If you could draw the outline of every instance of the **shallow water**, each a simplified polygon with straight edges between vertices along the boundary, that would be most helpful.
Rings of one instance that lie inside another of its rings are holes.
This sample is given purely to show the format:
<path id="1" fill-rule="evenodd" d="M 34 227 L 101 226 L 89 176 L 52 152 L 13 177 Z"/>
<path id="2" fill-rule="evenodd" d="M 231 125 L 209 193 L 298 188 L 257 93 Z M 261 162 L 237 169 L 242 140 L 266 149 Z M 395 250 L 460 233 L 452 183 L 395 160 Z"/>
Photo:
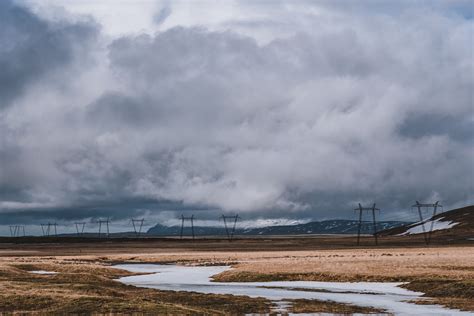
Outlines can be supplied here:
<path id="1" fill-rule="evenodd" d="M 149 273 L 149 274 L 125 277 L 118 279 L 123 283 L 137 286 L 163 290 L 184 291 L 191 291 L 203 293 L 243 295 L 251 297 L 263 297 L 277 303 L 280 307 L 285 306 L 285 302 L 291 299 L 312 299 L 325 300 L 384 309 L 391 313 L 403 315 L 474 315 L 471 313 L 448 309 L 438 305 L 417 305 L 406 302 L 418 298 L 424 293 L 414 292 L 398 287 L 401 283 L 363 282 L 330 282 L 296 281 L 252 282 L 212 282 L 211 277 L 231 268 L 226 266 L 212 267 L 145 264 L 122 264 L 114 267 L 133 272 Z"/>
<path id="2" fill-rule="evenodd" d="M 37 270 L 33 271 L 29 271 L 29 272 L 34 274 L 49 275 L 53 275 L 58 273 L 59 272 L 50 271 L 40 270 Z"/>

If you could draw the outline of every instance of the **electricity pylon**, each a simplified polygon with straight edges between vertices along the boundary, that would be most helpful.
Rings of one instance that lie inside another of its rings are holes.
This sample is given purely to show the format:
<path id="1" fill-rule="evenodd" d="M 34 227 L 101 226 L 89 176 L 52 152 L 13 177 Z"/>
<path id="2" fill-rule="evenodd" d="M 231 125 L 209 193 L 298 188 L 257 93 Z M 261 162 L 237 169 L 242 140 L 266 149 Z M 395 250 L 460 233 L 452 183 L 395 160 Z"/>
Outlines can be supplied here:
<path id="1" fill-rule="evenodd" d="M 359 208 L 354 209 L 354 210 L 359 212 L 358 229 L 357 241 L 357 245 L 361 244 L 360 243 L 360 239 L 362 220 L 362 215 L 364 211 L 367 211 L 372 213 L 373 225 L 373 235 L 375 240 L 375 244 L 378 245 L 377 231 L 376 222 L 375 211 L 380 211 L 380 209 L 376 208 L 376 204 L 375 203 L 370 207 L 363 207 L 359 202 L 358 207 Z"/>
<path id="2" fill-rule="evenodd" d="M 224 224 L 228 240 L 229 240 L 230 243 L 233 239 L 236 227 L 236 224 L 239 218 L 239 215 L 237 214 L 232 216 L 226 215 L 222 215 L 222 217 Z M 229 219 L 233 225 L 231 230 L 229 232 L 229 228 L 227 223 L 227 219 Z"/>
<path id="3" fill-rule="evenodd" d="M 443 206 L 439 204 L 439 201 L 436 201 L 436 202 L 432 204 L 428 203 L 420 203 L 416 200 L 416 204 L 412 205 L 412 208 L 415 207 L 417 208 L 423 232 L 424 238 L 426 245 L 430 245 L 429 244 L 431 240 L 431 234 L 433 230 L 434 224 L 434 222 L 433 217 L 436 215 L 438 207 L 442 207 Z M 430 227 L 429 231 L 427 233 L 425 226 L 425 221 L 422 214 L 422 208 L 432 208 L 433 210 Z"/>
<path id="4" fill-rule="evenodd" d="M 181 215 L 181 227 L 180 236 L 181 240 L 183 238 L 183 234 L 185 221 L 190 221 L 191 225 L 192 235 L 193 240 L 195 239 L 194 224 L 194 215 L 189 216 L 191 217 L 186 217 L 183 215 Z"/>

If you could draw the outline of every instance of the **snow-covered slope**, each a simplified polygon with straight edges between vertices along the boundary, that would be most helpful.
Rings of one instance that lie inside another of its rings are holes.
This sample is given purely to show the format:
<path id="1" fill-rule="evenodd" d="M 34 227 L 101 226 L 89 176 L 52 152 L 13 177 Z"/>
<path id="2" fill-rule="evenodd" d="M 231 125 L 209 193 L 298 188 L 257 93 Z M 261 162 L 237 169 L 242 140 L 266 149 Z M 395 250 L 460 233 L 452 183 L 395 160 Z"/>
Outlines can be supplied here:
<path id="1" fill-rule="evenodd" d="M 426 232 L 432 231 L 431 235 L 436 238 L 442 238 L 452 240 L 474 240 L 474 205 L 452 210 L 438 214 L 435 216 L 424 221 L 424 228 Z M 385 236 L 418 236 L 424 232 L 423 227 L 423 223 L 419 222 L 406 225 L 400 227 L 392 228 L 383 231 L 378 235 Z"/>
<path id="2" fill-rule="evenodd" d="M 422 222 L 418 222 L 407 227 L 410 227 L 404 232 L 397 235 L 403 235 L 418 234 L 427 232 L 432 231 L 447 229 L 451 228 L 460 223 L 458 223 L 450 221 L 443 221 L 444 217 L 440 218 L 439 218 Z"/>

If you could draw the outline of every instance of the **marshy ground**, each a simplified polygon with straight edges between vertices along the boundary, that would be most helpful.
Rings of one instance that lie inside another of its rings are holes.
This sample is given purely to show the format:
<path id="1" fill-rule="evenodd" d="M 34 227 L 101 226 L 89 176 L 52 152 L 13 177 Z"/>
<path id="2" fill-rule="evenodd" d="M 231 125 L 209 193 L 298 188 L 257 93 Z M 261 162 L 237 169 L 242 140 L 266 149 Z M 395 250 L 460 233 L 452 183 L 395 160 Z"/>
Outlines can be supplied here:
<path id="1" fill-rule="evenodd" d="M 271 303 L 264 299 L 236 296 L 164 291 L 132 287 L 115 281 L 118 277 L 129 275 L 133 273 L 112 268 L 112 264 L 124 262 L 161 263 L 174 263 L 190 265 L 232 265 L 234 269 L 215 276 L 215 281 L 265 281 L 288 280 L 335 281 L 407 281 L 405 288 L 423 292 L 432 299 L 428 303 L 439 303 L 452 308 L 474 311 L 474 247 L 467 243 L 458 243 L 450 245 L 436 244 L 427 248 L 416 242 L 403 245 L 400 238 L 391 245 L 375 247 L 369 245 L 370 239 L 366 239 L 366 246 L 354 247 L 352 238 L 281 238 L 275 239 L 237 240 L 231 243 L 219 240 L 180 241 L 163 239 L 140 241 L 66 242 L 59 240 L 49 240 L 21 241 L 17 243 L 0 243 L 0 311 L 5 312 L 35 312 L 57 314 L 69 313 L 217 314 L 269 313 L 272 309 Z M 327 302 L 300 300 L 293 303 L 293 312 L 367 313 L 380 311 L 372 309 Z M 60 273 L 52 275 L 31 274 L 33 270 L 55 271 Z"/>

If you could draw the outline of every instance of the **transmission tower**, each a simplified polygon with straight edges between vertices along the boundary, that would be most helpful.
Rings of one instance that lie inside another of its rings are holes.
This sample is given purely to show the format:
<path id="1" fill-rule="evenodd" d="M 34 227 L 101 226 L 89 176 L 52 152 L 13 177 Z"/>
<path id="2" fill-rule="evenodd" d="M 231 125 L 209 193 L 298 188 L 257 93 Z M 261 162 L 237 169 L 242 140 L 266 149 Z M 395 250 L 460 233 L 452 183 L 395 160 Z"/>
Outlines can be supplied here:
<path id="1" fill-rule="evenodd" d="M 20 237 L 20 236 L 21 231 L 23 234 L 21 235 L 25 236 L 25 226 L 23 225 L 10 225 L 9 227 L 11 235 L 11 237 Z"/>
<path id="2" fill-rule="evenodd" d="M 83 236 L 86 223 L 84 222 L 74 222 L 77 234 L 78 237 Z"/>
<path id="3" fill-rule="evenodd" d="M 16 237 L 17 233 L 17 226 L 15 225 L 11 225 L 9 226 L 11 237 Z"/>
<path id="4" fill-rule="evenodd" d="M 98 221 L 99 227 L 98 236 L 100 239 L 101 235 L 102 224 L 105 224 L 106 226 L 106 237 L 109 237 L 110 234 L 109 229 L 109 225 L 110 221 L 108 217 L 106 220 L 101 219 L 99 220 Z"/>
<path id="5" fill-rule="evenodd" d="M 416 204 L 412 205 L 412 208 L 416 207 L 418 211 L 419 216 L 423 232 L 424 238 L 426 245 L 430 245 L 429 244 L 431 240 L 431 234 L 433 230 L 434 222 L 433 218 L 437 213 L 437 211 L 438 207 L 442 207 L 443 206 L 439 204 L 439 201 L 436 201 L 436 202 L 432 204 L 426 203 L 423 204 L 416 201 Z M 433 210 L 431 218 L 431 222 L 429 231 L 427 233 L 425 226 L 425 221 L 427 221 L 423 218 L 422 209 L 422 208 L 426 208 L 428 209 L 432 208 Z"/>
<path id="6" fill-rule="evenodd" d="M 132 217 L 131 222 L 136 236 L 139 237 L 141 233 L 144 221 L 144 219 L 133 219 Z"/>
<path id="7" fill-rule="evenodd" d="M 190 221 L 192 233 L 192 237 L 194 241 L 195 237 L 194 226 L 194 215 L 189 216 L 191 217 L 186 217 L 183 215 L 181 215 L 181 227 L 180 236 L 181 240 L 183 238 L 183 234 L 184 230 L 185 221 Z"/>
<path id="8" fill-rule="evenodd" d="M 236 227 L 236 224 L 239 218 L 239 216 L 238 214 L 231 216 L 227 216 L 223 214 L 222 217 L 224 224 L 228 240 L 229 240 L 230 243 L 233 239 Z M 229 232 L 229 226 L 228 228 L 227 220 L 229 220 L 231 224 L 233 222 L 232 228 Z"/>
<path id="9" fill-rule="evenodd" d="M 47 224 L 40 223 L 42 224 L 40 224 L 41 226 L 43 236 L 49 236 L 49 225 Z"/>
<path id="10" fill-rule="evenodd" d="M 52 223 L 49 222 L 45 224 L 41 224 L 41 225 L 43 236 L 52 236 L 52 235 L 56 236 L 57 234 L 57 224 L 56 222 Z M 53 232 L 52 230 L 54 229 L 54 234 L 51 233 Z"/>
<path id="11" fill-rule="evenodd" d="M 362 216 L 364 211 L 370 212 L 372 213 L 373 227 L 373 234 L 375 241 L 375 245 L 378 245 L 377 230 L 377 226 L 375 214 L 375 211 L 380 211 L 380 209 L 376 208 L 376 204 L 375 203 L 370 207 L 363 207 L 359 202 L 358 207 L 359 208 L 354 209 L 354 210 L 359 212 L 358 229 L 357 241 L 357 245 L 360 245 L 360 240 L 362 221 Z"/>

